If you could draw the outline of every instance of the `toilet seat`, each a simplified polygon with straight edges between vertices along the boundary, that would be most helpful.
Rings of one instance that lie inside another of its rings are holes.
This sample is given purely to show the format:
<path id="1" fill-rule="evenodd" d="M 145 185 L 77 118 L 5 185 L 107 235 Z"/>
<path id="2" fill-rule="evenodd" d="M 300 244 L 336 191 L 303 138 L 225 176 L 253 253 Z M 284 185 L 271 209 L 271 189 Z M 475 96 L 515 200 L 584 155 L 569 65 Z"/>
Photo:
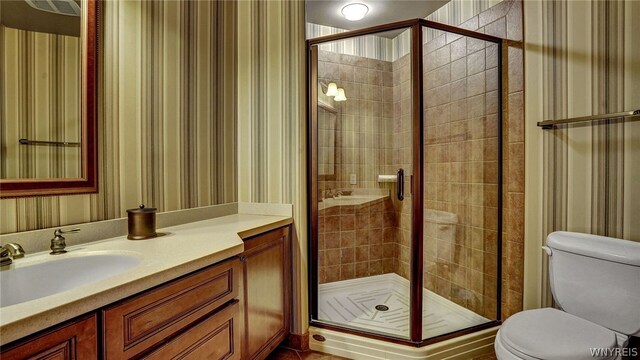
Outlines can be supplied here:
<path id="1" fill-rule="evenodd" d="M 500 339 L 500 330 L 499 330 L 496 337 L 494 345 L 494 349 L 496 356 L 498 360 L 540 360 L 542 359 L 535 358 L 522 353 L 516 350 L 511 349 L 507 349 L 502 343 Z"/>
<path id="2" fill-rule="evenodd" d="M 505 321 L 496 337 L 496 352 L 501 360 L 505 358 L 531 360 L 574 360 L 593 359 L 590 348 L 613 349 L 618 347 L 616 333 L 606 328 L 562 311 L 550 308 L 534 310 L 524 311 L 514 315 Z M 601 359 L 611 359 L 615 357 L 597 357 Z M 499 353 L 513 355 L 500 357 Z"/>

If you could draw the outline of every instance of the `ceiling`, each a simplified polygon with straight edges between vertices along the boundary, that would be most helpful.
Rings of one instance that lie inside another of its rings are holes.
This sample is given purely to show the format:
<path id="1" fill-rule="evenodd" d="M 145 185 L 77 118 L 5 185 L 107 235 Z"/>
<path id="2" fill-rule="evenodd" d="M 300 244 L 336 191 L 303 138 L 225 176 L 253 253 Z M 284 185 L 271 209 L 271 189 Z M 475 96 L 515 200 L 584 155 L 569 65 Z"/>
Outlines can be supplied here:
<path id="1" fill-rule="evenodd" d="M 448 0 L 306 0 L 306 10 L 307 22 L 334 27 L 347 30 L 352 30 L 410 19 L 420 18 L 424 18 L 450 1 Z M 369 7 L 369 12 L 362 20 L 356 21 L 350 21 L 345 19 L 341 13 L 341 9 L 346 5 L 355 2 L 363 3 Z"/>

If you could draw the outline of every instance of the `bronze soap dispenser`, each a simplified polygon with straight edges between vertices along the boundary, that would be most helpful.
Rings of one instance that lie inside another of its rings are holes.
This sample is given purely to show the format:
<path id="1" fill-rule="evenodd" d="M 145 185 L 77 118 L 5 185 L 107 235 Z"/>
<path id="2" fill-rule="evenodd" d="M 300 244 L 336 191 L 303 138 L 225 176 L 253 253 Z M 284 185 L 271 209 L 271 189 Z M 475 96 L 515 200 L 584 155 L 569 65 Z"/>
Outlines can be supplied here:
<path id="1" fill-rule="evenodd" d="M 131 209 L 127 209 L 128 217 L 128 234 L 127 238 L 133 240 L 137 240 L 153 238 L 157 236 L 156 229 L 156 216 L 157 208 L 146 208 L 145 205 L 140 205 L 139 208 Z"/>

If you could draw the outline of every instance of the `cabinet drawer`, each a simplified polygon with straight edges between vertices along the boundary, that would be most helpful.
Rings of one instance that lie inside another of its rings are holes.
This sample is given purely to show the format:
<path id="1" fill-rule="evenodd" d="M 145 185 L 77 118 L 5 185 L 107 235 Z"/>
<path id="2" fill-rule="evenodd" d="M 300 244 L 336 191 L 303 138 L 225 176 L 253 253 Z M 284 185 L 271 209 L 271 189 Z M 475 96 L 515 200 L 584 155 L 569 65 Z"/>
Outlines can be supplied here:
<path id="1" fill-rule="evenodd" d="M 205 359 L 213 360 L 222 359 L 240 359 L 239 303 L 237 300 L 219 311 L 203 320 L 153 351 L 153 352 L 141 358 L 152 360 L 177 359 L 192 359 L 196 360 Z"/>
<path id="2" fill-rule="evenodd" d="M 3 349 L 0 355 L 0 359 L 4 360 L 21 359 L 45 359 L 49 360 L 54 359 L 66 360 L 83 359 L 97 359 L 97 316 L 94 314 L 91 316 L 59 326 L 46 331 L 16 346 L 11 346 L 8 350 Z"/>
<path id="3" fill-rule="evenodd" d="M 151 348 L 227 302 L 237 297 L 240 277 L 240 263 L 238 259 L 232 259 L 178 279 L 167 284 L 109 307 L 103 310 L 104 328 L 103 334 L 105 347 L 104 351 L 106 359 L 121 359 L 130 358 L 142 352 Z"/>

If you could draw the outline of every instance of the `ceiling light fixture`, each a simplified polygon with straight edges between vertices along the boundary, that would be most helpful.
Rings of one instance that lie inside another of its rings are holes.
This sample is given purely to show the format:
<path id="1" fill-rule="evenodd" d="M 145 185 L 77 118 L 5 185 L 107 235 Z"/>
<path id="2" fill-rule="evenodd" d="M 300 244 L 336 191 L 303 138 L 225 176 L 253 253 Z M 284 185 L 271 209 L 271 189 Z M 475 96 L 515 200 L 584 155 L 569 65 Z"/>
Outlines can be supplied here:
<path id="1" fill-rule="evenodd" d="M 368 13 L 369 9 L 365 4 L 361 3 L 352 3 L 343 7 L 341 11 L 344 17 L 348 20 L 353 21 L 357 21 L 363 19 L 366 14 Z"/>

